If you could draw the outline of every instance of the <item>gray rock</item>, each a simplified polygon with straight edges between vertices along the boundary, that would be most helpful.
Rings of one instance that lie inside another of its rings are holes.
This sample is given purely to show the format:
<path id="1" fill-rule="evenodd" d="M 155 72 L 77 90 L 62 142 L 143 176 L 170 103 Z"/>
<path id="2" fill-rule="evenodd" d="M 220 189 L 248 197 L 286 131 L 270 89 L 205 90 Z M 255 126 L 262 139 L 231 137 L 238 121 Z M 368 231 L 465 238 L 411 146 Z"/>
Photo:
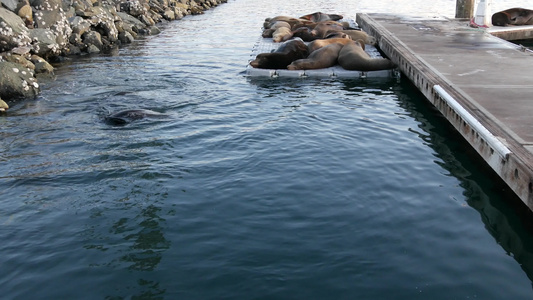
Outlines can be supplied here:
<path id="1" fill-rule="evenodd" d="M 32 39 L 34 48 L 34 52 L 38 55 L 46 58 L 60 54 L 61 50 L 60 45 L 56 41 L 57 37 L 51 29 L 46 29 L 36 28 L 30 30 L 30 38 Z"/>
<path id="2" fill-rule="evenodd" d="M 53 66 L 48 63 L 47 61 L 40 57 L 36 55 L 32 55 L 30 59 L 33 64 L 34 64 L 35 68 L 35 73 L 38 74 L 42 74 L 53 75 L 54 70 Z"/>
<path id="3" fill-rule="evenodd" d="M 90 22 L 79 16 L 75 16 L 69 20 L 69 23 L 72 29 L 73 34 L 75 33 L 81 36 L 82 35 L 86 32 L 90 30 L 91 24 Z"/>
<path id="4" fill-rule="evenodd" d="M 5 61 L 0 61 L 0 97 L 4 99 L 9 99 L 23 97 L 25 98 L 34 97 L 38 94 L 40 90 L 39 85 L 35 79 L 34 74 L 31 70 L 14 63 Z"/>
<path id="5" fill-rule="evenodd" d="M 28 37 L 28 30 L 20 17 L 14 13 L 4 8 L 0 8 L 0 52 L 8 51 L 16 47 L 20 47 L 29 46 L 31 41 Z"/>
<path id="6" fill-rule="evenodd" d="M 103 44 L 102 39 L 100 33 L 99 33 L 95 31 L 89 31 L 82 36 L 83 42 L 85 44 L 86 44 L 88 48 L 90 45 L 94 45 L 99 51 L 103 49 Z"/>
<path id="7" fill-rule="evenodd" d="M 17 0 L 2 0 L 1 3 L 3 5 L 8 9 L 13 12 L 15 12 L 16 8 L 17 8 L 18 2 Z"/>
<path id="8" fill-rule="evenodd" d="M 134 37 L 128 32 L 126 31 L 124 31 L 119 34 L 119 40 L 124 44 L 132 43 L 134 41 Z"/>

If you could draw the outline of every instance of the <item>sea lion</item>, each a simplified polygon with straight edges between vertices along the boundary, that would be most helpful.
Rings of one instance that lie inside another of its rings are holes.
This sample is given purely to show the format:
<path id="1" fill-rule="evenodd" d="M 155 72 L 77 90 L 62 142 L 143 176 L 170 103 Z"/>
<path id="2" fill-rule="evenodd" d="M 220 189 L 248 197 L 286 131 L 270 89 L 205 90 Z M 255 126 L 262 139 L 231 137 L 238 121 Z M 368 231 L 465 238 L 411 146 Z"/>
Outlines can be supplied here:
<path id="1" fill-rule="evenodd" d="M 496 26 L 521 25 L 533 25 L 533 10 L 526 9 L 522 8 L 513 8 L 498 12 L 492 15 L 492 24 Z"/>
<path id="2" fill-rule="evenodd" d="M 337 62 L 338 55 L 340 51 L 344 45 L 339 43 L 333 43 L 317 50 L 311 53 L 308 58 L 304 59 L 300 59 L 293 62 L 287 66 L 287 69 L 292 70 L 302 70 L 319 69 L 326 68 L 334 66 Z"/>
<path id="3" fill-rule="evenodd" d="M 319 39 L 326 37 L 327 33 L 331 31 L 341 31 L 345 29 L 344 25 L 338 22 L 334 21 L 325 21 L 321 22 L 318 22 L 312 31 L 311 30 L 312 35 Z"/>
<path id="4" fill-rule="evenodd" d="M 136 120 L 139 120 L 147 118 L 156 119 L 161 119 L 168 118 L 169 115 L 145 109 L 128 109 L 130 110 L 125 110 L 117 112 L 105 117 L 104 119 L 108 124 L 115 125 L 124 125 L 132 122 Z"/>
<path id="5" fill-rule="evenodd" d="M 343 15 L 331 14 L 327 14 L 320 12 L 316 12 L 314 13 L 305 15 L 300 17 L 300 19 L 305 19 L 314 22 L 318 22 L 330 20 L 337 21 L 343 19 Z"/>
<path id="6" fill-rule="evenodd" d="M 339 53 L 338 58 L 338 62 L 341 66 L 343 68 L 347 70 L 368 71 L 373 71 L 391 69 L 395 67 L 394 63 L 386 58 L 371 58 L 364 50 L 364 41 L 360 40 L 356 40 L 358 41 L 353 41 L 343 46 Z"/>
<path id="7" fill-rule="evenodd" d="M 0 99 L 0 112 L 4 112 L 9 109 L 9 107 L 7 103 Z"/>
<path id="8" fill-rule="evenodd" d="M 334 43 L 339 43 L 343 45 L 345 45 L 350 42 L 353 41 L 349 38 L 330 38 L 326 39 L 321 39 L 313 40 L 315 41 L 309 43 L 308 46 L 309 53 L 311 53 L 321 48 Z"/>
<path id="9" fill-rule="evenodd" d="M 276 29 L 272 35 L 273 41 L 273 42 L 277 43 L 289 40 L 292 36 L 292 32 L 290 28 L 285 27 L 281 27 L 277 29 Z"/>
<path id="10" fill-rule="evenodd" d="M 300 39 L 293 39 L 288 41 L 281 44 L 274 52 L 268 53 L 262 53 L 258 54 L 254 60 L 250 62 L 250 65 L 255 68 L 268 69 L 286 69 L 289 64 L 298 59 L 306 58 L 308 54 L 308 49 L 306 44 Z"/>
<path id="11" fill-rule="evenodd" d="M 275 23 L 279 21 L 283 21 L 288 23 L 289 25 L 290 23 L 291 28 L 298 24 L 306 24 L 313 23 L 308 20 L 302 19 L 298 19 L 293 17 L 283 16 L 275 16 L 277 17 L 270 18 L 266 18 L 264 23 L 263 24 L 263 28 L 267 29 L 269 28 Z"/>
<path id="12" fill-rule="evenodd" d="M 347 34 L 354 41 L 359 39 L 363 40 L 365 44 L 371 45 L 375 45 L 376 43 L 376 39 L 372 36 L 369 35 L 365 32 L 361 30 L 348 29 L 346 30 L 341 30 L 340 32 Z M 326 36 L 339 31 L 332 30 L 331 30 L 326 33 Z"/>
<path id="13" fill-rule="evenodd" d="M 291 29 L 291 25 L 288 23 L 284 21 L 275 21 L 268 29 L 264 29 L 263 32 L 262 37 L 267 38 L 272 38 L 275 31 L 280 28 L 285 27 L 289 29 Z"/>

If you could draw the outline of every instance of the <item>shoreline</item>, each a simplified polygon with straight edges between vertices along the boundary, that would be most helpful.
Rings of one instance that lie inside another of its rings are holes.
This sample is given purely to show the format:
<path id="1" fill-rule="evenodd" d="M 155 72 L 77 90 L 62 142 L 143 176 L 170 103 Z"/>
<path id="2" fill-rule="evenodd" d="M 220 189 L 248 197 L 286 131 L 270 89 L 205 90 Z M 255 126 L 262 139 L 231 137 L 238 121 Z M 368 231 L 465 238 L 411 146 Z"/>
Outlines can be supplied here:
<path id="1" fill-rule="evenodd" d="M 42 76 L 54 77 L 54 69 L 51 63 L 63 60 L 64 58 L 88 54 L 106 53 L 118 47 L 132 43 L 138 37 L 157 34 L 161 32 L 157 25 L 181 19 L 187 15 L 203 14 L 207 10 L 227 2 L 227 0 L 83 0 L 71 0 L 67 3 L 61 0 L 0 0 L 0 113 L 9 109 L 8 103 L 18 99 L 35 98 L 40 92 L 38 78 Z"/>

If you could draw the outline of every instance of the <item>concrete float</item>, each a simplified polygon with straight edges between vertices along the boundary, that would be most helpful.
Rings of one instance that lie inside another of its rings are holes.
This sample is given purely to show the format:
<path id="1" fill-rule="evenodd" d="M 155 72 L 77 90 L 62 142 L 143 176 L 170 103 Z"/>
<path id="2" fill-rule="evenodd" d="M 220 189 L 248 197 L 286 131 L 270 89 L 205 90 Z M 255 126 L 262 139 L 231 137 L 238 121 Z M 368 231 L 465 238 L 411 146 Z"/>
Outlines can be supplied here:
<path id="1" fill-rule="evenodd" d="M 446 118 L 490 166 L 532 211 L 533 209 L 533 78 L 529 74 L 533 64 L 533 54 L 522 47 L 489 34 L 485 29 L 469 27 L 465 20 L 441 18 L 428 19 L 403 17 L 381 14 L 358 14 L 356 20 L 360 27 L 378 40 L 379 48 L 397 65 L 400 70 Z"/>

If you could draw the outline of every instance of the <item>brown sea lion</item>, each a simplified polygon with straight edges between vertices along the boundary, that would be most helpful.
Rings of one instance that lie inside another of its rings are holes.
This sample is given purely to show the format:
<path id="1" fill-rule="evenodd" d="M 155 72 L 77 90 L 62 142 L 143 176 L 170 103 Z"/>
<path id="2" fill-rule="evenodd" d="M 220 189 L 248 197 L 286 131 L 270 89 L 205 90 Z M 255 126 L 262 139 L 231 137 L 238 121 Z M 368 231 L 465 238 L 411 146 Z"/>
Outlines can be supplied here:
<path id="1" fill-rule="evenodd" d="M 273 37 L 273 33 L 278 29 L 284 27 L 291 29 L 291 28 L 290 24 L 284 21 L 277 21 L 272 24 L 271 24 L 270 28 L 269 28 L 263 30 L 262 37 L 267 38 L 271 38 Z"/>
<path id="2" fill-rule="evenodd" d="M 361 39 L 356 41 L 353 41 L 343 46 L 339 53 L 338 58 L 338 62 L 343 68 L 347 70 L 368 71 L 373 71 L 391 69 L 395 67 L 394 63 L 392 63 L 389 59 L 383 58 L 371 58 L 364 50 L 364 43 Z"/>
<path id="3" fill-rule="evenodd" d="M 330 20 L 337 21 L 343 19 L 343 15 L 331 14 L 327 14 L 320 12 L 316 12 L 314 13 L 305 15 L 300 17 L 300 19 L 305 19 L 309 20 L 313 22 L 318 22 Z"/>
<path id="4" fill-rule="evenodd" d="M 502 11 L 498 12 L 492 15 L 492 24 L 496 26 L 521 25 L 533 25 L 533 10 L 521 8 L 512 8 Z"/>
<path id="5" fill-rule="evenodd" d="M 308 53 L 307 45 L 300 39 L 292 39 L 280 45 L 274 52 L 268 53 L 264 53 L 258 54 L 254 60 L 250 62 L 250 65 L 255 68 L 268 69 L 286 69 L 289 64 L 298 59 L 301 59 L 307 57 Z"/>
<path id="6" fill-rule="evenodd" d="M 273 42 L 277 43 L 282 42 L 289 40 L 292 36 L 292 32 L 289 28 L 283 27 L 279 27 L 281 28 L 276 29 L 272 35 L 273 41 Z"/>
<path id="7" fill-rule="evenodd" d="M 275 22 L 282 21 L 289 23 L 291 26 L 291 28 L 299 24 L 308 24 L 313 23 L 308 20 L 302 19 L 298 19 L 293 17 L 283 16 L 275 16 L 277 17 L 270 18 L 266 18 L 264 24 L 263 23 L 263 28 L 267 29 L 271 27 Z"/>
<path id="8" fill-rule="evenodd" d="M 318 22 L 314 28 L 311 32 L 312 34 L 318 38 L 322 38 L 326 37 L 327 33 L 330 31 L 341 31 L 345 29 L 344 25 L 338 22 L 334 21 L 324 21 L 322 22 Z"/>
<path id="9" fill-rule="evenodd" d="M 334 43 L 339 43 L 343 45 L 345 45 L 350 42 L 353 41 L 349 38 L 329 38 L 327 39 L 318 39 L 314 41 L 309 43 L 308 46 L 309 53 L 311 53 L 321 48 Z"/>
<path id="10" fill-rule="evenodd" d="M 337 63 L 337 59 L 340 51 L 344 45 L 339 43 L 334 43 L 321 48 L 311 53 L 308 58 L 304 59 L 300 59 L 295 61 L 288 65 L 287 69 L 292 70 L 304 70 L 319 69 L 331 67 Z"/>
<path id="11" fill-rule="evenodd" d="M 347 29 L 349 30 L 341 30 L 340 32 L 347 34 L 354 41 L 359 39 L 363 40 L 365 44 L 371 45 L 375 45 L 376 43 L 376 39 L 372 36 L 369 35 L 365 32 L 361 30 L 353 30 Z M 326 37 L 327 36 L 338 31 L 329 31 L 326 33 Z"/>

